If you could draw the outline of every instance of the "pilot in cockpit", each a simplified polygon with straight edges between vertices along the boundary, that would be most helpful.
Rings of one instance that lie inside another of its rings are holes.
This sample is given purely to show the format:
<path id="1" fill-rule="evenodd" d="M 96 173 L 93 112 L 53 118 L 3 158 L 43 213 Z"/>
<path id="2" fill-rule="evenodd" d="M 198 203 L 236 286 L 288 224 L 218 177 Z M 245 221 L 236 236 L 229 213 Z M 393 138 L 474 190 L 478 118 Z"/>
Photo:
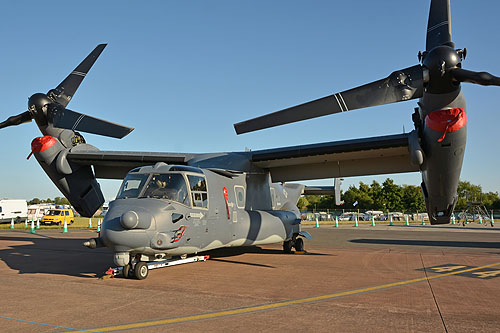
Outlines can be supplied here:
<path id="1" fill-rule="evenodd" d="M 144 196 L 162 199 L 166 199 L 176 201 L 184 204 L 188 204 L 187 197 L 187 190 L 184 179 L 180 174 L 159 174 L 152 177 L 146 190 Z"/>
<path id="2" fill-rule="evenodd" d="M 172 182 L 171 176 L 169 175 L 165 177 L 158 176 L 155 182 L 157 189 L 153 191 L 152 195 L 165 199 L 178 200 L 177 197 L 177 190 Z"/>

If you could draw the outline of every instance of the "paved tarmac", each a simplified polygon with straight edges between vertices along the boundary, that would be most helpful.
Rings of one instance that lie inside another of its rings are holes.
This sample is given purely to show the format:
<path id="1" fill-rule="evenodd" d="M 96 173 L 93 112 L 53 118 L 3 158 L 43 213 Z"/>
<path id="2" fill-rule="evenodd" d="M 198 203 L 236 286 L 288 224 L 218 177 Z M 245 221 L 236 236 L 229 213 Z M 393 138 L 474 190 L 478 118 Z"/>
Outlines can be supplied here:
<path id="1" fill-rule="evenodd" d="M 105 249 L 90 250 L 82 246 L 82 241 L 95 235 L 91 230 L 72 230 L 64 235 L 59 231 L 45 230 L 32 234 L 22 231 L 0 230 L 0 332 L 53 332 L 76 331 L 98 332 L 128 330 L 146 332 L 233 332 L 266 331 L 278 332 L 295 330 L 317 332 L 500 332 L 500 229 L 475 225 L 466 227 L 452 226 L 364 226 L 340 226 L 304 227 L 315 239 L 305 242 L 307 254 L 284 255 L 279 244 L 256 247 L 223 249 L 210 252 L 212 258 L 206 262 L 194 263 L 150 271 L 148 278 L 142 281 L 120 278 L 101 280 L 95 278 L 112 265 L 112 254 Z"/>

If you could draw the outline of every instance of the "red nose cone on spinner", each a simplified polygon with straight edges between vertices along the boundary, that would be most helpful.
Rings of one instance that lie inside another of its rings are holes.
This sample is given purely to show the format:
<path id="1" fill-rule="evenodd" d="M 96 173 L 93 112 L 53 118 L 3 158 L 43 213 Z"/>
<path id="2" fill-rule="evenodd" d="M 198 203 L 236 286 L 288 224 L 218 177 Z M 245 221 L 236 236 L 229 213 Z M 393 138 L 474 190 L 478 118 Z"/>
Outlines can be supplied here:
<path id="1" fill-rule="evenodd" d="M 56 139 L 50 136 L 46 136 L 42 137 L 38 137 L 33 140 L 31 144 L 32 152 L 33 153 L 39 153 L 44 151 L 52 147 L 57 141 Z"/>

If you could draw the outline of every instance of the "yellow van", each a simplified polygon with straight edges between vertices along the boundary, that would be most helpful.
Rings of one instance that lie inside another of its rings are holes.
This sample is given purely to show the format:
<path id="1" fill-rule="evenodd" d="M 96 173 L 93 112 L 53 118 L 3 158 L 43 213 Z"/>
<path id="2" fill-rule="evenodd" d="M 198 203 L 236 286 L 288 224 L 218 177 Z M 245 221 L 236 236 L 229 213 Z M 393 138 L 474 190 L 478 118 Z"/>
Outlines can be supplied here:
<path id="1" fill-rule="evenodd" d="M 65 218 L 68 225 L 73 223 L 74 221 L 74 215 L 72 210 L 70 209 L 50 209 L 43 217 L 40 222 L 43 224 L 53 224 L 60 225 L 64 224 L 64 223 Z"/>

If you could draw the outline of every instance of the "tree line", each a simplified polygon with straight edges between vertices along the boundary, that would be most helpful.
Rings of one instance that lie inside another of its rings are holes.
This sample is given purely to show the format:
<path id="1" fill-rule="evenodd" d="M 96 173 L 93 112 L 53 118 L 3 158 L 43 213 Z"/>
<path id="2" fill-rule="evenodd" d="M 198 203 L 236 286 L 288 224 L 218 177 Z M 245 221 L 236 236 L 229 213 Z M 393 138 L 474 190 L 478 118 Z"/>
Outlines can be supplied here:
<path id="1" fill-rule="evenodd" d="M 329 196 L 307 195 L 300 198 L 297 205 L 300 211 L 309 210 L 344 209 L 349 210 L 380 210 L 385 212 L 390 211 L 413 212 L 421 212 L 425 211 L 425 204 L 422 196 L 420 187 L 412 185 L 396 185 L 392 179 L 388 178 L 381 184 L 374 180 L 370 185 L 360 182 L 358 187 L 352 185 L 345 191 L 341 191 L 341 199 L 345 203 L 339 207 L 335 205 L 333 196 Z M 455 211 L 465 210 L 467 207 L 467 202 L 473 201 L 482 203 L 488 210 L 495 209 L 500 209 L 500 198 L 498 192 L 491 192 L 483 193 L 480 185 L 474 185 L 467 181 L 460 181 L 458 188 L 458 200 Z M 44 199 L 34 198 L 27 203 L 29 204 L 52 203 L 58 205 L 68 205 L 70 204 L 65 197 L 56 197 L 53 199 L 48 198 Z"/>
<path id="2" fill-rule="evenodd" d="M 56 197 L 53 199 L 49 199 L 51 198 L 44 199 L 34 198 L 27 202 L 29 204 L 27 205 L 46 203 L 52 203 L 56 205 L 70 205 L 69 201 L 64 197 Z"/>
<path id="3" fill-rule="evenodd" d="M 408 185 L 396 185 L 392 179 L 388 178 L 381 184 L 374 180 L 370 185 L 360 182 L 358 187 L 352 185 L 345 191 L 341 191 L 341 199 L 345 203 L 340 206 L 336 206 L 334 202 L 334 197 L 330 195 L 319 196 L 317 195 L 307 195 L 300 198 L 297 205 L 300 211 L 309 210 L 343 209 L 348 210 L 375 210 L 395 212 L 424 212 L 426 209 L 420 186 Z M 493 192 L 483 193 L 480 185 L 475 185 L 465 181 L 460 181 L 458 188 L 458 199 L 455 211 L 465 210 L 467 207 L 467 203 L 471 201 L 480 202 L 489 210 L 494 209 L 500 209 L 500 198 L 498 192 Z"/>

